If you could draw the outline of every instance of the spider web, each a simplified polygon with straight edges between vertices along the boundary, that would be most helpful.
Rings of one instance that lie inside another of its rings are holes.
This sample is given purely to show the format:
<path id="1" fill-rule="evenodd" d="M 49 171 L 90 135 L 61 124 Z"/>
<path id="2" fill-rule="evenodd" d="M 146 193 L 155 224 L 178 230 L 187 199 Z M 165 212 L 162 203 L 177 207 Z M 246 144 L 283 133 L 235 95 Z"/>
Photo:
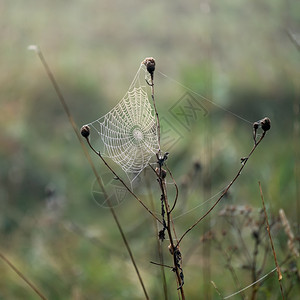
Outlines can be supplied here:
<path id="1" fill-rule="evenodd" d="M 101 154 L 111 159 L 120 166 L 126 173 L 131 183 L 149 163 L 152 157 L 157 153 L 159 148 L 158 142 L 156 122 L 153 109 L 149 101 L 146 89 L 146 79 L 150 75 L 142 63 L 135 77 L 126 94 L 113 109 L 103 116 L 87 125 L 95 129 L 99 135 L 101 140 L 104 145 L 104 150 Z"/>

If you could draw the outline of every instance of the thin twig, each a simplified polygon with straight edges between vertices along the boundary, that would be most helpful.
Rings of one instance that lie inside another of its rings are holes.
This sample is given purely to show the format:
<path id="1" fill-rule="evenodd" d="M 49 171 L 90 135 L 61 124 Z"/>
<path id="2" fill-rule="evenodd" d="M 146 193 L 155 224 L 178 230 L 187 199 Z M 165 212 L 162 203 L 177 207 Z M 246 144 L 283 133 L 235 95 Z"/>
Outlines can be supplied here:
<path id="1" fill-rule="evenodd" d="M 223 254 L 225 261 L 226 259 L 226 264 L 225 266 L 229 271 L 231 275 L 237 289 L 241 289 L 241 284 L 237 275 L 232 265 L 232 257 L 233 251 L 229 254 L 224 248 L 221 241 L 220 241 L 214 236 L 212 240 L 216 244 L 216 248 Z M 242 299 L 245 299 L 245 296 L 243 292 L 242 291 L 242 296 L 241 294 Z M 204 241 L 206 241 L 205 239 Z"/>
<path id="2" fill-rule="evenodd" d="M 177 244 L 178 240 L 176 232 L 174 223 L 172 214 L 171 214 L 174 209 L 176 205 L 179 193 L 179 190 L 176 182 L 170 170 L 165 163 L 164 165 L 168 172 L 174 184 L 176 192 L 175 197 L 175 199 L 172 208 L 169 210 L 170 218 L 176 242 Z"/>
<path id="3" fill-rule="evenodd" d="M 264 212 L 266 220 L 267 229 L 269 236 L 273 254 L 276 267 L 278 276 L 278 280 L 280 287 L 282 298 L 284 300 L 284 296 L 282 284 L 281 285 L 282 276 L 281 272 L 276 256 L 275 247 L 274 249 L 273 241 L 271 235 L 270 228 L 268 220 L 268 218 L 264 201 L 264 199 L 261 185 L 260 181 L 259 183 L 260 193 L 264 210 Z"/>
<path id="4" fill-rule="evenodd" d="M 22 272 L 17 269 L 17 267 L 16 267 L 1 253 L 0 252 L 0 256 L 4 262 L 6 262 L 14 272 L 18 274 L 27 284 L 41 299 L 46 300 L 48 299 L 40 292 L 38 288 L 34 286 L 34 284 L 30 282 Z"/>
<path id="5" fill-rule="evenodd" d="M 161 267 L 161 274 L 163 283 L 164 295 L 164 299 L 167 300 L 168 300 L 168 292 L 166 279 L 164 266 L 164 258 L 162 248 L 162 242 L 158 239 L 156 239 L 157 243 L 157 250 Z M 149 195 L 151 206 L 151 208 L 154 212 L 155 208 L 153 196 L 150 185 L 149 180 L 146 180 L 146 185 Z M 156 220 L 157 219 L 153 219 L 155 230 L 156 235 L 158 238 L 159 233 L 158 224 Z M 151 263 L 155 264 L 157 263 L 152 262 Z"/>
<path id="6" fill-rule="evenodd" d="M 142 200 L 138 199 L 140 198 L 134 193 L 133 192 L 123 180 L 123 179 L 119 177 L 119 176 L 106 161 L 103 157 L 100 152 L 96 151 L 94 147 L 91 144 L 88 137 L 87 136 L 86 140 L 89 146 L 93 151 L 95 154 L 99 156 L 102 161 L 106 166 L 113 174 L 116 178 L 118 180 L 119 180 L 129 193 L 145 208 L 158 222 L 162 224 L 161 220 L 144 204 Z"/>
<path id="7" fill-rule="evenodd" d="M 177 203 L 178 197 L 179 192 L 177 184 L 170 170 L 167 166 L 166 164 L 165 166 L 174 184 L 176 191 L 175 199 L 172 207 L 170 210 L 170 214 L 173 211 Z"/>
<path id="8" fill-rule="evenodd" d="M 223 297 L 221 293 L 216 285 L 214 281 L 211 280 L 211 283 L 220 297 L 222 300 L 223 298 Z"/>
<path id="9" fill-rule="evenodd" d="M 151 261 L 150 262 L 150 263 L 156 265 L 164 267 L 171 269 L 173 269 L 173 267 L 168 265 L 163 264 Z"/>
<path id="10" fill-rule="evenodd" d="M 151 87 L 151 95 L 156 116 L 156 120 L 158 139 L 158 144 L 159 148 L 156 155 L 158 160 L 158 172 L 154 172 L 158 175 L 158 181 L 161 191 L 162 208 L 163 226 L 164 226 L 163 231 L 166 230 L 170 241 L 170 250 L 172 254 L 174 266 L 173 270 L 175 273 L 178 286 L 182 300 L 185 300 L 185 296 L 183 288 L 184 281 L 183 280 L 183 274 L 181 266 L 180 268 L 181 254 L 178 245 L 176 247 L 172 236 L 172 232 L 170 224 L 172 222 L 172 226 L 176 237 L 176 234 L 173 222 L 171 221 L 172 217 L 168 201 L 166 185 L 165 179 L 163 176 L 163 172 L 162 167 L 164 162 L 167 158 L 168 153 L 166 153 L 163 158 L 161 154 L 160 141 L 160 125 L 158 112 L 156 106 L 154 92 L 154 80 L 155 60 L 152 58 L 145 58 L 144 62 L 151 77 L 151 83 L 147 82 Z M 167 214 L 167 222 L 164 221 L 164 207 Z"/>
<path id="11" fill-rule="evenodd" d="M 248 156 L 244 159 L 241 167 L 233 179 L 226 188 L 217 200 L 209 210 L 200 218 L 190 227 L 186 230 L 179 240 L 180 241 L 176 244 L 179 245 L 183 238 L 196 226 L 213 210 L 226 194 L 231 187 L 241 174 L 241 173 L 249 159 L 252 154 L 263 139 L 265 137 L 266 131 L 264 131 L 260 138 L 257 142 L 255 142 L 253 147 Z"/>
<path id="12" fill-rule="evenodd" d="M 42 64 L 45 69 L 46 73 L 50 80 L 60 101 L 76 135 L 79 141 L 84 152 L 84 154 L 88 161 L 91 167 L 99 185 L 103 192 L 105 196 L 114 220 L 118 228 L 124 243 L 133 265 L 144 293 L 146 299 L 149 299 L 145 286 L 137 266 L 135 260 L 128 242 L 121 225 L 115 212 L 108 197 L 100 177 L 88 152 L 86 147 L 83 142 L 76 124 L 71 113 L 62 93 L 56 81 L 54 76 L 45 59 L 41 50 L 36 46 L 29 46 L 28 48 L 35 51 L 40 59 Z"/>
<path id="13" fill-rule="evenodd" d="M 153 75 L 151 78 L 151 95 L 153 103 L 154 108 L 155 110 L 157 126 L 158 141 L 159 151 L 158 149 L 159 156 L 161 153 L 161 149 L 160 140 L 161 140 L 160 133 L 161 135 L 160 130 L 160 123 L 159 116 L 156 105 L 155 101 L 154 92 L 154 86 Z"/>
<path id="14" fill-rule="evenodd" d="M 174 267 L 173 269 L 175 273 L 177 278 L 178 288 L 180 290 L 182 299 L 183 300 L 185 299 L 185 297 L 183 289 L 183 283 L 180 276 L 180 272 L 178 267 L 178 263 L 176 253 L 177 250 L 178 252 L 178 247 L 174 245 L 174 241 L 172 235 L 171 228 L 170 223 L 171 225 L 171 217 L 170 210 L 168 202 L 167 193 L 165 182 L 165 181 L 161 176 L 161 164 L 160 167 L 160 171 L 159 184 L 161 188 L 162 196 L 162 198 L 164 202 L 165 208 L 167 212 L 167 225 L 166 227 L 170 242 L 173 258 Z"/>
<path id="15" fill-rule="evenodd" d="M 268 273 L 263 276 L 254 282 L 251 283 L 251 284 L 236 292 L 223 298 L 224 299 L 228 299 L 246 290 L 252 286 L 263 280 L 271 274 L 276 270 L 276 267 Z"/>

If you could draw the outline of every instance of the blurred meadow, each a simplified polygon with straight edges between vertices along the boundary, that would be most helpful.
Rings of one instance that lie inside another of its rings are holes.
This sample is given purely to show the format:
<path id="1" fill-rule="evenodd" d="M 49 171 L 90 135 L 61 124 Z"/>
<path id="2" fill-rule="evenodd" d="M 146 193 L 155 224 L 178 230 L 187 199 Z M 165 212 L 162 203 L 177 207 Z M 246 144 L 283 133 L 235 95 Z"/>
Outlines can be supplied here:
<path id="1" fill-rule="evenodd" d="M 36 53 L 26 49 L 32 43 L 40 47 L 60 87 L 78 128 L 104 115 L 125 95 L 143 59 L 152 55 L 156 60 L 156 69 L 154 77 L 156 102 L 162 125 L 163 150 L 170 153 L 167 162 L 179 187 L 178 204 L 173 212 L 174 222 L 179 236 L 211 207 L 219 194 L 234 177 L 241 165 L 240 159 L 249 153 L 253 144 L 252 123 L 268 116 L 271 120 L 271 129 L 250 159 L 238 180 L 218 205 L 180 244 L 183 260 L 186 299 L 220 299 L 245 287 L 274 269 L 275 265 L 261 211 L 262 205 L 258 183 L 261 182 L 278 262 L 282 264 L 283 286 L 287 299 L 295 299 L 300 292 L 299 275 L 299 258 L 295 252 L 299 247 L 300 193 L 300 133 L 299 100 L 300 94 L 299 69 L 300 2 L 291 0 L 253 1 L 232 0 L 146 1 L 68 0 L 64 1 L 2 0 L 0 4 L 0 127 L 0 252 L 32 282 L 49 299 L 145 299 L 144 294 L 116 225 L 102 195 L 97 192 L 94 176 L 71 125 Z M 157 236 L 153 219 L 134 198 L 126 193 L 120 198 L 116 197 L 115 210 L 129 243 L 149 295 L 150 299 L 165 299 L 160 267 L 149 263 L 158 260 Z M 2 258 L 0 264 L 0 300 L 39 298 Z M 276 270 L 257 284 L 231 299 L 281 299 Z M 147 168 L 134 183 L 135 190 L 149 207 L 153 198 L 155 212 L 160 213 L 160 193 L 158 184 Z M 116 190 L 113 178 L 98 157 L 88 150 L 110 194 Z M 283 209 L 295 236 L 294 251 L 288 244 L 289 239 L 279 218 L 279 209 Z M 168 299 L 178 299 L 174 274 L 166 268 Z M 191 101 L 198 107 L 197 111 L 185 111 L 185 117 L 177 113 Z M 172 264 L 166 240 L 162 245 L 166 265 Z M 171 200 L 175 196 L 172 181 L 167 178 Z M 125 173 L 108 159 L 122 178 L 126 179 Z M 262 268 L 253 274 L 255 262 Z"/>

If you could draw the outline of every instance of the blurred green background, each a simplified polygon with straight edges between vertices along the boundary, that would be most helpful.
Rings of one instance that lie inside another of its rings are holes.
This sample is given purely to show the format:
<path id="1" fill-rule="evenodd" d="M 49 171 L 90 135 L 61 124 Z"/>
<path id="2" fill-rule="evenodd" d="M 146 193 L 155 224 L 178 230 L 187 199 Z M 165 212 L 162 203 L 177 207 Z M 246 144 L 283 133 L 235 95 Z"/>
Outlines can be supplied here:
<path id="1" fill-rule="evenodd" d="M 256 151 L 227 198 L 184 241 L 181 246 L 183 261 L 187 299 L 220 298 L 207 279 L 213 280 L 224 296 L 238 290 L 225 266 L 226 262 L 214 246 L 209 249 L 210 261 L 203 252 L 201 238 L 207 230 L 220 230 L 227 226 L 218 213 L 227 205 L 250 205 L 256 212 L 262 207 L 257 181 L 261 181 L 269 214 L 276 219 L 280 208 L 284 209 L 295 234 L 299 234 L 299 94 L 299 46 L 296 34 L 300 29 L 300 2 L 291 0 L 255 1 L 230 0 L 220 1 L 144 1 L 68 0 L 64 1 L 2 0 L 0 4 L 0 87 L 0 126 L 0 251 L 7 257 L 50 299 L 143 299 L 143 293 L 109 209 L 95 203 L 92 192 L 94 177 L 72 128 L 36 54 L 27 50 L 28 45 L 35 44 L 40 46 L 55 76 L 78 127 L 96 119 L 110 110 L 125 94 L 141 62 L 145 57 L 152 56 L 156 59 L 155 88 L 158 111 L 177 141 L 169 150 L 168 164 L 180 188 L 179 203 L 174 215 L 179 236 L 212 205 L 214 199 L 189 213 L 183 214 L 216 194 L 228 184 L 240 166 L 240 158 L 248 154 L 252 146 L 252 123 L 266 116 L 271 119 L 272 128 Z M 157 261 L 155 228 L 150 216 L 133 198 L 127 195 L 115 209 L 130 244 L 151 299 L 164 299 L 159 267 L 149 264 L 150 260 Z M 37 299 L 36 295 L 4 262 L 0 260 L 0 299 Z M 171 109 L 188 92 L 189 99 L 195 99 L 208 114 L 200 113 L 186 129 L 171 113 Z M 282 228 L 274 228 L 274 240 L 280 263 L 288 254 L 287 239 Z M 257 297 L 277 299 L 280 294 L 275 272 L 272 274 Z M 234 263 L 242 288 L 252 282 L 251 274 L 241 267 L 243 254 Z M 172 272 L 166 271 L 170 299 L 176 299 L 176 284 Z M 145 202 L 150 203 L 145 182 L 137 182 L 137 190 Z M 150 179 L 157 213 L 159 211 L 159 190 L 154 179 Z M 91 153 L 100 174 L 106 177 L 107 171 L 97 157 Z M 262 275 L 275 268 L 271 255 Z M 252 252 L 253 242 L 249 229 L 244 235 Z M 163 247 L 167 264 L 171 264 L 165 240 Z M 300 291 L 296 284 L 290 294 L 291 300 Z M 292 281 L 285 275 L 283 283 L 286 290 Z M 170 183 L 170 197 L 175 193 Z M 205 101 L 202 96 L 212 100 L 215 104 Z M 228 237 L 227 244 L 236 243 Z"/>

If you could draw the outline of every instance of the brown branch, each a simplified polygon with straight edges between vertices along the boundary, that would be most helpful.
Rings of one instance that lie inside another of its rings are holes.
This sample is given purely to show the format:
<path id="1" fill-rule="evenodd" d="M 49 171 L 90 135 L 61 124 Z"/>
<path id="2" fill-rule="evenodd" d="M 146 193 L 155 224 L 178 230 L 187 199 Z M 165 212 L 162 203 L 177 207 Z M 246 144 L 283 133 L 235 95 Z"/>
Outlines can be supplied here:
<path id="1" fill-rule="evenodd" d="M 14 272 L 18 274 L 26 283 L 41 299 L 46 300 L 48 299 L 34 286 L 34 284 L 29 281 L 30 280 L 26 278 L 25 275 L 14 266 L 1 252 L 0 255 L 0 256 L 4 262 L 6 262 Z"/>
<path id="2" fill-rule="evenodd" d="M 173 267 L 171 266 L 160 263 L 155 262 L 151 261 L 150 262 L 150 263 L 156 265 L 164 267 L 171 269 L 173 269 Z"/>
<path id="3" fill-rule="evenodd" d="M 165 165 L 166 168 L 174 184 L 176 191 L 175 199 L 172 207 L 170 210 L 170 214 L 173 211 L 177 203 L 178 197 L 179 192 L 177 184 L 171 172 L 167 166 Z"/>
<path id="4" fill-rule="evenodd" d="M 36 46 L 30 46 L 29 49 L 34 50 L 37 54 L 42 64 L 45 69 L 46 73 L 49 78 L 62 105 L 66 114 L 67 114 L 68 118 L 84 152 L 84 154 L 88 161 L 91 167 L 99 185 L 108 201 L 107 201 L 114 220 L 118 228 L 124 243 L 133 265 L 144 293 L 146 299 L 150 299 L 145 288 L 142 278 L 138 269 L 130 247 L 121 225 L 115 212 L 108 197 L 99 175 L 85 145 L 84 144 L 80 135 L 76 124 L 71 113 L 62 93 L 56 81 L 54 76 L 45 59 L 41 50 Z"/>
<path id="5" fill-rule="evenodd" d="M 268 234 L 269 234 L 270 242 L 272 249 L 273 254 L 276 267 L 278 276 L 278 280 L 280 287 L 282 298 L 284 300 L 284 296 L 282 284 L 281 285 L 282 276 L 281 272 L 276 256 L 275 248 L 274 247 L 272 238 L 271 234 L 270 229 L 268 218 L 264 201 L 264 199 L 261 185 L 260 181 L 259 183 L 260 192 L 262 203 L 263 205 L 266 222 Z"/>
<path id="6" fill-rule="evenodd" d="M 180 241 L 176 244 L 179 245 L 183 238 L 196 226 L 213 210 L 226 194 L 231 187 L 235 182 L 241 174 L 241 173 L 244 168 L 250 157 L 258 146 L 265 136 L 267 130 L 264 130 L 259 140 L 257 142 L 256 139 L 256 130 L 255 132 L 254 145 L 252 149 L 246 158 L 243 158 L 242 165 L 233 179 L 226 188 L 217 200 L 209 210 L 191 226 L 186 230 L 179 240 Z"/>
<path id="7" fill-rule="evenodd" d="M 151 80 L 150 84 L 146 79 L 146 81 L 151 87 L 151 95 L 155 112 L 156 117 L 156 121 L 158 140 L 158 144 L 159 148 L 158 151 L 159 155 L 161 154 L 160 137 L 160 124 L 159 115 L 156 106 L 154 94 L 154 75 L 155 67 L 156 63 L 154 58 L 152 57 L 148 57 L 142 62 L 146 67 L 150 75 Z"/>
<path id="8" fill-rule="evenodd" d="M 89 146 L 93 151 L 96 155 L 98 155 L 107 168 L 109 169 L 116 178 L 118 180 L 119 180 L 129 193 L 145 208 L 158 222 L 162 224 L 162 223 L 156 215 L 143 203 L 143 201 L 138 198 L 136 194 L 132 192 L 132 191 L 128 186 L 119 176 L 106 161 L 103 157 L 100 152 L 96 151 L 94 148 L 91 144 L 88 137 L 86 137 L 86 140 Z"/>
<path id="9" fill-rule="evenodd" d="M 158 238 L 157 240 L 157 250 L 161 268 L 161 275 L 163 283 L 164 297 L 165 300 L 168 300 L 168 294 L 167 283 L 165 273 L 164 257 L 162 249 L 162 244 L 160 240 Z M 154 212 L 155 208 L 153 196 L 150 185 L 149 180 L 146 179 L 146 185 L 149 195 L 151 206 L 151 207 Z M 153 219 L 155 230 L 156 236 L 160 235 L 159 234 L 158 224 L 155 219 Z M 150 263 L 156 264 L 158 263 L 156 263 L 150 261 Z"/>
<path id="10" fill-rule="evenodd" d="M 147 82 L 151 87 L 151 95 L 156 116 L 157 131 L 158 137 L 158 143 L 159 147 L 158 151 L 156 155 L 158 160 L 158 166 L 157 171 L 152 167 L 156 174 L 158 178 L 158 182 L 161 190 L 161 194 L 162 206 L 162 216 L 164 208 L 165 208 L 167 215 L 167 221 L 165 224 L 164 218 L 162 223 L 164 227 L 162 231 L 167 230 L 168 235 L 170 242 L 169 249 L 173 257 L 173 262 L 174 266 L 173 271 L 175 271 L 178 288 L 180 292 L 182 300 L 185 300 L 185 296 L 183 288 L 183 275 L 182 270 L 179 270 L 180 266 L 178 260 L 179 260 L 178 255 L 181 255 L 179 249 L 178 244 L 176 247 L 172 236 L 172 232 L 170 224 L 172 223 L 175 236 L 176 236 L 174 225 L 172 219 L 170 208 L 168 202 L 166 185 L 165 180 L 166 171 L 161 168 L 167 158 L 167 152 L 163 158 L 161 154 L 160 143 L 160 126 L 159 117 L 155 102 L 154 89 L 154 80 L 155 60 L 152 58 L 146 58 L 143 62 L 151 76 L 151 83 Z"/>

